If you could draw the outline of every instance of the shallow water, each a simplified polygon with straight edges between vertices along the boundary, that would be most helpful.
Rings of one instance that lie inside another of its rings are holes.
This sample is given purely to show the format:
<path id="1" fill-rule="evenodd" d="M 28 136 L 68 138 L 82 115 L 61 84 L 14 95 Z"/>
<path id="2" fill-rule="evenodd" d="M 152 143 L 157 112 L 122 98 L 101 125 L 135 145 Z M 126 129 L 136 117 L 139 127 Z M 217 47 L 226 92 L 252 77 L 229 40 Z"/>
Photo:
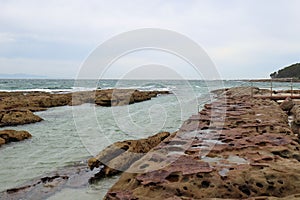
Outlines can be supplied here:
<path id="1" fill-rule="evenodd" d="M 6 129 L 27 130 L 33 135 L 32 139 L 20 142 L 2 146 L 0 149 L 0 191 L 15 187 L 27 181 L 64 166 L 71 165 L 77 161 L 84 160 L 88 157 L 96 154 L 110 144 L 119 141 L 130 139 L 144 138 L 160 131 L 167 131 L 172 132 L 179 128 L 182 123 L 182 118 L 179 106 L 174 95 L 156 97 L 149 101 L 133 104 L 129 106 L 111 108 L 96 106 L 89 104 L 71 107 L 67 106 L 52 108 L 46 111 L 35 113 L 44 119 L 42 122 L 33 124 L 13 127 L 6 127 L 1 129 Z M 95 195 L 103 196 L 107 190 L 115 181 L 115 179 L 108 179 L 98 182 L 99 186 L 95 186 L 84 189 L 76 189 L 75 195 L 82 196 L 86 199 L 94 199 Z M 73 189 L 65 189 L 56 194 L 53 198 L 59 199 L 62 195 L 66 195 L 65 199 L 75 199 L 67 193 L 73 193 Z M 130 119 L 135 126 L 122 127 L 117 123 L 122 123 L 122 119 L 126 120 Z M 125 115 L 113 116 L 124 108 L 126 110 Z M 188 113 L 184 113 L 186 118 L 198 110 L 194 108 Z M 95 115 L 89 113 L 92 108 Z M 104 185 L 105 190 L 101 185 Z"/>

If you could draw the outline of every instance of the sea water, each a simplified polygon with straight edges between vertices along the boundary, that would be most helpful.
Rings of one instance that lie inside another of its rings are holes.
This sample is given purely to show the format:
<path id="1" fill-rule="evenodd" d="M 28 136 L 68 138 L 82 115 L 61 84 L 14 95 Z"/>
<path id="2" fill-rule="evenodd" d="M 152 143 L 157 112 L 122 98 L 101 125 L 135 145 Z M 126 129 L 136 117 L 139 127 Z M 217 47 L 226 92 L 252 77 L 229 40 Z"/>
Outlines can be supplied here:
<path id="1" fill-rule="evenodd" d="M 85 104 L 77 106 L 65 106 L 52 108 L 35 114 L 43 118 L 43 122 L 19 126 L 0 128 L 5 129 L 26 130 L 32 134 L 33 138 L 21 142 L 4 145 L 0 148 L 0 191 L 19 186 L 35 178 L 69 165 L 86 160 L 109 145 L 117 141 L 147 137 L 161 131 L 175 132 L 188 117 L 198 112 L 198 107 L 212 100 L 209 91 L 223 87 L 244 86 L 256 86 L 264 88 L 269 88 L 270 83 L 252 83 L 241 81 L 185 81 L 131 80 L 122 81 L 114 80 L 47 80 L 43 79 L 37 80 L 23 80 L 1 79 L 0 84 L 0 91 L 43 91 L 55 93 L 61 93 L 118 87 L 123 88 L 134 88 L 142 90 L 168 90 L 174 93 L 170 95 L 161 95 L 151 100 L 133 104 L 128 106 L 112 107 L 114 108 L 96 106 L 92 104 Z M 76 189 L 68 188 L 58 192 L 49 199 L 101 199 L 110 187 L 117 181 L 118 177 L 104 179 L 86 188 Z M 280 89 L 290 89 L 290 83 L 276 83 L 273 87 Z M 293 87 L 299 90 L 300 84 L 295 83 Z"/>

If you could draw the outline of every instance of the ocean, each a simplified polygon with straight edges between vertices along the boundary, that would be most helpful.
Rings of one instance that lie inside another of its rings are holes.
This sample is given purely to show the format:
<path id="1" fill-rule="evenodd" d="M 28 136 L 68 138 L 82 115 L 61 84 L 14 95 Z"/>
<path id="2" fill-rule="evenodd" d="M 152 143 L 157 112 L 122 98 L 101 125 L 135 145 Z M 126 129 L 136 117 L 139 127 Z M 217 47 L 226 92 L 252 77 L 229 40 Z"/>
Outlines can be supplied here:
<path id="1" fill-rule="evenodd" d="M 12 127 L 5 127 L 0 130 L 6 129 L 25 130 L 32 134 L 33 138 L 22 142 L 3 145 L 0 149 L 0 191 L 19 186 L 35 178 L 64 167 L 73 165 L 79 162 L 84 162 L 87 158 L 95 155 L 107 146 L 117 141 L 147 137 L 161 131 L 175 132 L 188 117 L 196 113 L 204 104 L 214 99 L 209 92 L 214 89 L 219 89 L 223 87 L 248 86 L 255 86 L 263 88 L 270 88 L 270 83 L 260 82 L 251 83 L 246 81 L 207 81 L 193 80 L 189 81 L 175 80 L 81 80 L 54 80 L 38 79 L 34 80 L 26 79 L 1 79 L 0 84 L 0 91 L 44 91 L 54 93 L 61 93 L 111 88 L 135 88 L 141 90 L 169 90 L 174 94 L 157 96 L 151 100 L 130 105 L 110 108 L 86 104 L 78 106 L 65 106 L 52 108 L 36 113 L 45 120 L 38 123 Z M 77 189 L 71 188 L 63 189 L 48 199 L 101 199 L 107 191 L 117 180 L 118 176 L 106 178 L 86 188 Z M 273 83 L 273 89 L 290 89 L 290 83 Z M 293 83 L 293 89 L 300 89 L 300 83 Z"/>

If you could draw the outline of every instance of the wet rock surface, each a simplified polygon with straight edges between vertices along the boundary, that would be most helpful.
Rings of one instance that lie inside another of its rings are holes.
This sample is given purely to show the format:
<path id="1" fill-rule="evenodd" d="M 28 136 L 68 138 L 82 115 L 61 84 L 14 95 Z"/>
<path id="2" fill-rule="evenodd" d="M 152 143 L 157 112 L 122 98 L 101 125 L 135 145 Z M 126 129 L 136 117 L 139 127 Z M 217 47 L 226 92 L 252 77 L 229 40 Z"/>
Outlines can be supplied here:
<path id="1" fill-rule="evenodd" d="M 23 199 L 45 199 L 53 195 L 57 192 L 65 188 L 81 188 L 86 187 L 90 184 L 97 182 L 100 178 L 114 175 L 120 172 L 119 170 L 125 170 L 135 161 L 140 158 L 154 147 L 158 145 L 161 141 L 170 136 L 170 133 L 166 132 L 162 132 L 145 139 L 135 140 L 130 140 L 122 142 L 117 142 L 103 150 L 100 154 L 95 157 L 88 160 L 88 163 L 82 164 L 78 164 L 60 169 L 56 171 L 35 179 L 18 187 L 9 189 L 3 192 L 0 192 L 0 200 Z"/>
<path id="2" fill-rule="evenodd" d="M 292 131 L 288 123 L 288 116 L 275 101 L 264 99 L 255 99 L 245 95 L 232 95 L 235 93 L 228 93 L 224 99 L 220 98 L 211 104 L 206 104 L 202 111 L 188 119 L 182 126 L 179 131 L 166 138 L 157 146 L 152 149 L 145 155 L 131 165 L 121 176 L 118 182 L 108 192 L 104 199 L 234 199 L 300 199 L 300 150 L 299 139 Z"/>
<path id="3" fill-rule="evenodd" d="M 101 168 L 97 176 L 99 178 L 114 175 L 122 171 L 124 171 L 133 163 L 139 159 L 143 156 L 153 148 L 159 144 L 165 139 L 171 135 L 167 132 L 162 132 L 155 135 L 149 137 L 145 139 L 133 140 L 129 140 L 121 142 L 117 142 L 109 146 L 98 154 L 98 155 L 88 160 L 88 165 L 91 170 L 95 168 Z"/>
<path id="4" fill-rule="evenodd" d="M 42 177 L 37 178 L 33 180 L 18 187 L 6 190 L 7 191 L 0 192 L 0 199 L 3 200 L 26 199 L 46 199 L 54 194 L 59 191 L 65 188 L 81 188 L 86 187 L 94 176 L 95 172 L 89 170 L 86 166 L 86 164 L 76 164 L 72 166 L 67 167 L 48 174 Z"/>
<path id="5" fill-rule="evenodd" d="M 3 130 L 1 131 L 0 132 L 0 146 L 4 144 L 6 144 L 12 142 L 16 142 L 24 140 L 32 137 L 30 133 L 26 131 L 22 131 L 8 130 Z"/>

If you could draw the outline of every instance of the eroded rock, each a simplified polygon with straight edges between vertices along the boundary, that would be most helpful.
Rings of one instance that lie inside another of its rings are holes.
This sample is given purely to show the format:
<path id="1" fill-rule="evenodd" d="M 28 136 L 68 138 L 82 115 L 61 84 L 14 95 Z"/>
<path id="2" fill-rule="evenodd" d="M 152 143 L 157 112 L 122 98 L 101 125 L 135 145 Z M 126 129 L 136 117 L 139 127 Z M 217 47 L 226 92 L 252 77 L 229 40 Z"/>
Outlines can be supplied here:
<path id="1" fill-rule="evenodd" d="M 97 91 L 95 99 L 95 103 L 98 105 L 103 106 L 122 106 L 131 104 L 144 101 L 149 100 L 153 97 L 155 97 L 159 94 L 169 94 L 169 92 L 167 91 L 141 91 L 129 89 L 109 89 L 107 90 L 103 90 Z"/>
<path id="2" fill-rule="evenodd" d="M 42 118 L 34 114 L 29 110 L 8 110 L 6 111 L 0 111 L 1 115 L 0 122 L 0 127 L 9 126 L 21 125 L 26 124 L 38 122 L 42 121 Z"/>
<path id="3" fill-rule="evenodd" d="M 159 94 L 169 94 L 169 91 L 142 91 L 126 89 L 110 89 L 106 90 L 87 91 L 62 94 L 55 94 L 43 92 L 0 92 L 0 126 L 8 126 L 21 125 L 25 124 L 38 122 L 42 120 L 42 119 L 31 112 L 43 111 L 51 107 L 64 106 L 68 105 L 72 106 L 79 105 L 86 103 L 94 103 L 101 106 L 121 106 L 139 102 L 149 100 L 153 97 L 155 97 Z"/>
<path id="4" fill-rule="evenodd" d="M 300 105 L 295 105 L 292 109 L 291 111 L 293 115 L 293 122 L 296 124 L 300 125 Z"/>
<path id="5" fill-rule="evenodd" d="M 127 173 L 123 173 L 118 181 L 108 192 L 105 199 L 120 199 L 124 198 L 133 199 L 245 199 L 260 199 L 295 198 L 300 192 L 300 149 L 297 136 L 291 131 L 286 114 L 277 103 L 266 99 L 254 99 L 247 96 L 232 96 L 228 95 L 226 99 L 219 99 L 211 104 L 207 104 L 201 112 L 187 120 L 176 134 L 167 138 L 161 143 L 135 162 L 127 169 Z"/>
<path id="6" fill-rule="evenodd" d="M 141 158 L 146 153 L 163 141 L 165 139 L 171 135 L 167 132 L 162 132 L 144 139 L 136 140 L 130 140 L 121 142 L 117 142 L 109 146 L 98 154 L 97 156 L 88 160 L 88 165 L 91 170 L 95 168 L 104 167 L 100 171 L 98 175 L 100 177 L 113 175 L 121 171 L 125 171 L 128 167 L 137 160 Z"/>
<path id="7" fill-rule="evenodd" d="M 5 139 L 4 139 L 0 137 L 0 146 L 6 143 Z"/>
<path id="8" fill-rule="evenodd" d="M 57 192 L 65 188 L 83 188 L 88 186 L 90 180 L 94 177 L 95 173 L 89 170 L 86 166 L 86 164 L 76 164 L 73 166 L 69 166 L 55 171 L 46 175 L 37 178 L 24 184 L 14 188 L 9 189 L 0 193 L 0 200 L 25 199 L 45 199 L 49 198 L 49 196 L 53 195 Z"/>
<path id="9" fill-rule="evenodd" d="M 24 140 L 32 137 L 30 133 L 26 131 L 22 131 L 8 130 L 3 130 L 1 131 L 0 132 L 0 145 L 12 142 L 16 142 Z"/>
<path id="10" fill-rule="evenodd" d="M 285 111 L 290 112 L 294 105 L 294 104 L 293 100 L 289 97 L 288 97 L 280 104 L 280 108 Z"/>

